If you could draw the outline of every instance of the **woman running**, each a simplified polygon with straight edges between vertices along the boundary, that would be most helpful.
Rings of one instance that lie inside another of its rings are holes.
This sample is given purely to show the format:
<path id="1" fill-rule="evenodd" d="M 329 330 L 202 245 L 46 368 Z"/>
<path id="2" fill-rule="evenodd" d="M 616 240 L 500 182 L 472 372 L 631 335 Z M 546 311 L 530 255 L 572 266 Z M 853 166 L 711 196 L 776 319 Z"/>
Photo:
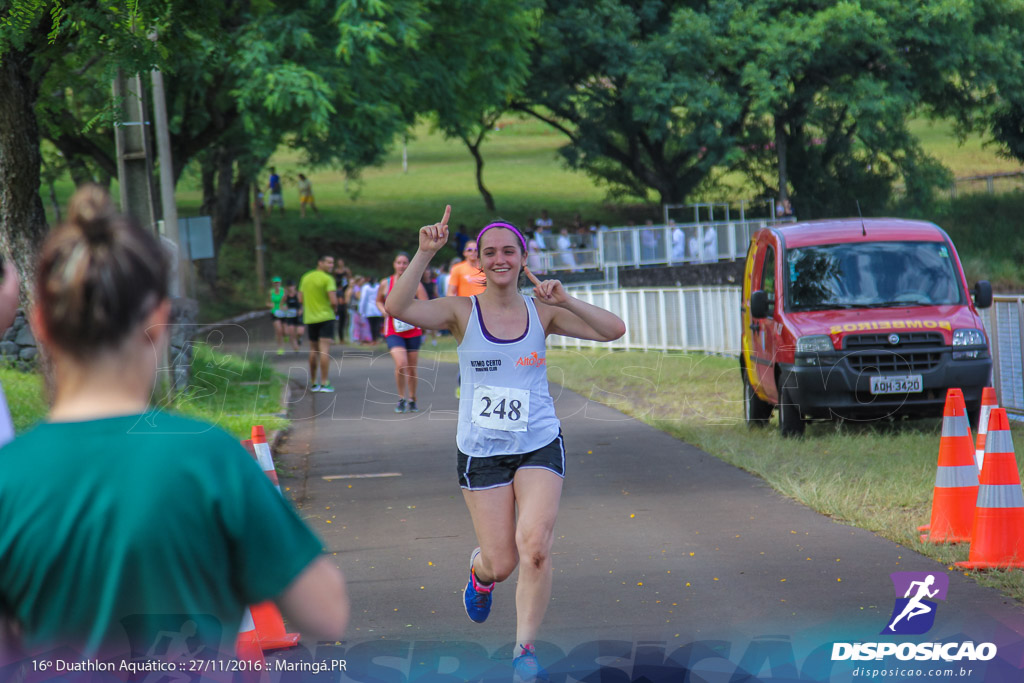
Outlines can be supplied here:
<path id="1" fill-rule="evenodd" d="M 423 329 L 386 314 L 384 319 L 383 334 L 395 367 L 395 378 L 399 399 L 395 408 L 395 413 L 418 412 L 416 402 L 418 353 L 422 343 Z M 404 252 L 399 252 L 393 262 L 394 274 L 382 280 L 377 291 L 377 307 L 383 311 L 386 297 L 392 290 L 395 283 L 410 265 L 409 256 Z M 420 283 L 415 296 L 420 300 L 428 300 L 428 295 L 422 283 Z"/>
<path id="2" fill-rule="evenodd" d="M 190 633 L 192 646 L 209 648 L 210 654 L 232 653 L 246 606 L 274 598 L 293 627 L 331 641 L 342 637 L 349 610 L 344 580 L 334 561 L 322 554 L 322 544 L 234 437 L 213 426 L 153 409 L 150 400 L 161 355 L 171 331 L 168 268 L 160 242 L 131 219 L 115 213 L 105 190 L 87 185 L 72 196 L 67 222 L 50 234 L 42 247 L 35 277 L 35 306 L 31 313 L 32 327 L 52 366 L 55 390 L 47 420 L 0 450 L 0 625 L 19 634 L 25 653 L 48 652 L 125 660 L 146 654 L 167 633 Z"/>
<path id="3" fill-rule="evenodd" d="M 464 606 L 471 620 L 482 623 L 488 617 L 494 584 L 506 580 L 522 559 L 516 592 L 517 628 L 513 665 L 520 680 L 534 680 L 541 675 L 533 645 L 550 599 L 552 580 L 551 549 L 565 466 L 565 449 L 547 382 L 545 340 L 548 333 L 599 341 L 612 341 L 624 335 L 625 323 L 612 313 L 568 296 L 558 280 L 538 281 L 527 271 L 535 285 L 534 298 L 522 296 L 517 285 L 527 259 L 526 241 L 518 229 L 508 223 L 491 223 L 477 237 L 480 267 L 487 280 L 482 294 L 469 297 L 450 296 L 426 302 L 414 298 L 421 275 L 435 253 L 448 242 L 449 205 L 441 222 L 420 228 L 418 251 L 386 300 L 388 314 L 424 328 L 449 329 L 457 340 L 461 379 L 461 396 L 457 437 L 458 477 L 480 546 L 471 555 L 470 575 L 464 593 Z"/>
<path id="4" fill-rule="evenodd" d="M 298 353 L 305 327 L 302 323 L 302 304 L 299 298 L 297 286 L 295 280 L 289 279 L 286 284 L 285 297 L 283 301 L 284 317 L 282 318 L 285 342 L 289 340 L 293 351 Z"/>
<path id="5" fill-rule="evenodd" d="M 268 294 L 268 304 L 270 308 L 273 320 L 273 325 L 278 356 L 284 353 L 283 343 L 284 339 L 284 324 L 285 312 L 282 304 L 285 296 L 285 290 L 282 284 L 282 278 L 274 276 L 271 281 L 272 286 Z"/>

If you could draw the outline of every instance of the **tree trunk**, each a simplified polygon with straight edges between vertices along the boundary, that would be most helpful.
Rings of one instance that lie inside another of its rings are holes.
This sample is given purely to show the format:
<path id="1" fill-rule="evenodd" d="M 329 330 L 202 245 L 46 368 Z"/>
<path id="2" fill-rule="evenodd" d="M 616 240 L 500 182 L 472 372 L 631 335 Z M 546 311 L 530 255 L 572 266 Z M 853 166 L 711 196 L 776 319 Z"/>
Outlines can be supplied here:
<path id="1" fill-rule="evenodd" d="M 483 198 L 487 210 L 492 213 L 496 212 L 496 207 L 493 197 L 484 185 L 483 178 L 483 171 L 484 161 L 480 152 L 480 144 L 472 144 L 464 138 L 466 144 L 476 163 L 476 180 L 478 189 Z"/>
<path id="2" fill-rule="evenodd" d="M 201 216 L 212 215 L 214 211 L 216 192 L 216 177 L 215 168 L 211 153 L 202 157 L 201 168 L 202 201 L 200 209 Z"/>
<path id="3" fill-rule="evenodd" d="M 55 224 L 60 224 L 62 221 L 62 210 L 56 194 L 55 184 L 53 180 L 49 180 L 47 183 L 50 201 L 54 212 L 54 220 Z"/>
<path id="4" fill-rule="evenodd" d="M 788 198 L 787 146 L 787 140 L 784 122 L 779 116 L 775 116 L 774 122 L 775 132 L 775 143 L 778 165 L 779 193 L 779 202 L 785 202 Z"/>
<path id="5" fill-rule="evenodd" d="M 23 293 L 27 292 L 34 276 L 35 256 L 47 229 L 44 207 L 40 196 L 41 168 L 40 140 L 35 108 L 38 95 L 38 84 L 32 81 L 32 58 L 28 52 L 10 51 L 0 57 L 0 122 L 0 254 L 13 260 L 20 274 Z"/>

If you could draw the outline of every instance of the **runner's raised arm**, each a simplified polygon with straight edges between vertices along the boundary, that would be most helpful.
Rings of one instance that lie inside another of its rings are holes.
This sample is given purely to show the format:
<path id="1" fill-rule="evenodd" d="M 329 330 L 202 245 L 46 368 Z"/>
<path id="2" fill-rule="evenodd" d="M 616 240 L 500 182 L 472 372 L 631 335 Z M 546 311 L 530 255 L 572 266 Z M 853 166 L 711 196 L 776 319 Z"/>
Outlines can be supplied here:
<path id="1" fill-rule="evenodd" d="M 415 299 L 424 272 L 433 257 L 448 242 L 448 221 L 451 211 L 451 206 L 447 204 L 443 218 L 440 222 L 422 227 L 419 232 L 419 247 L 407 269 L 397 281 L 385 301 L 385 311 L 388 315 L 419 327 L 430 329 L 451 329 L 454 333 L 458 325 L 456 314 L 458 304 L 457 297 L 447 297 L 424 301 Z"/>

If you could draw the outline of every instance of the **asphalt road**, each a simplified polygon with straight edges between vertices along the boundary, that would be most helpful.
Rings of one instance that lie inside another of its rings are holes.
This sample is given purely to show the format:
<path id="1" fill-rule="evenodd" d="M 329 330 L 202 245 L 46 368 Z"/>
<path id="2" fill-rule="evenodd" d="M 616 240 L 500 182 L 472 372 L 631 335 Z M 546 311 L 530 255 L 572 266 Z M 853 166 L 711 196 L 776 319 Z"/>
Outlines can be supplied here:
<path id="1" fill-rule="evenodd" d="M 929 670 L 939 671 L 939 680 L 1024 681 L 1024 609 L 958 572 L 868 532 L 835 522 L 775 493 L 761 480 L 619 412 L 552 385 L 568 451 L 567 473 L 554 547 L 554 591 L 537 652 L 556 680 L 853 681 L 867 677 L 861 667 L 905 672 L 883 680 L 937 680 Z M 383 348 L 335 347 L 331 375 L 337 394 L 309 393 L 306 347 L 299 354 L 273 355 L 266 318 L 223 328 L 225 349 L 272 363 L 291 377 L 289 412 L 295 421 L 275 451 L 287 493 L 346 575 L 353 609 L 346 641 L 333 647 L 304 641 L 305 648 L 277 655 L 289 661 L 345 659 L 346 671 L 317 674 L 314 681 L 507 680 L 514 629 L 514 576 L 496 588 L 491 618 L 482 626 L 468 620 L 461 599 L 475 537 L 455 476 L 456 366 L 440 362 L 428 345 L 420 356 L 419 414 L 394 414 L 393 364 Z M 834 642 L 993 642 L 999 653 L 990 661 L 903 661 L 894 656 L 872 661 L 831 661 Z M 879 635 L 892 618 L 896 596 L 891 573 L 926 572 L 948 578 L 949 590 L 935 601 L 934 624 L 924 635 Z"/>

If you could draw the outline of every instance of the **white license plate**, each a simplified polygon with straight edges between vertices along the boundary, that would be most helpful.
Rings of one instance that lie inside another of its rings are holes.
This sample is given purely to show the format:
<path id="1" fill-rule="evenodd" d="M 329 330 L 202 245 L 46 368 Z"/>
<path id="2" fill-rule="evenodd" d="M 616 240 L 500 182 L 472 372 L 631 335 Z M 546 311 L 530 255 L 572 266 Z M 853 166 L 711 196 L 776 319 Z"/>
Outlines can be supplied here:
<path id="1" fill-rule="evenodd" d="M 870 379 L 870 394 L 889 394 L 918 393 L 923 391 L 922 375 L 903 375 L 897 376 L 872 376 Z"/>

